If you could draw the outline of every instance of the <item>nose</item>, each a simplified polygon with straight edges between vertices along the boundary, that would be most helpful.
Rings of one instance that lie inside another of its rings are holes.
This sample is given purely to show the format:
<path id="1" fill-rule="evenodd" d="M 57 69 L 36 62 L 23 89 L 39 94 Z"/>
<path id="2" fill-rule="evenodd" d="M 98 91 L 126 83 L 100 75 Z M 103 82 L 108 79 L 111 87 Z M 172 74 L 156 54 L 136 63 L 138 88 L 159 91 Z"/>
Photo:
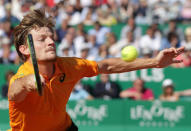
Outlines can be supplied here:
<path id="1" fill-rule="evenodd" d="M 55 45 L 54 40 L 50 37 L 48 37 L 47 40 L 48 45 L 53 46 Z"/>

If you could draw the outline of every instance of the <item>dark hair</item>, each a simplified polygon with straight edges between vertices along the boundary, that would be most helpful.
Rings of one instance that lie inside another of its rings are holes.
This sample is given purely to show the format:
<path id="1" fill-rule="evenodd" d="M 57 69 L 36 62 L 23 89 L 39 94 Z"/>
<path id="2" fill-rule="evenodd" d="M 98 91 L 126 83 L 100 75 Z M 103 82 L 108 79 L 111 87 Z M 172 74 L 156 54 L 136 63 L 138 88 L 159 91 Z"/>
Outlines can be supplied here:
<path id="1" fill-rule="evenodd" d="M 40 9 L 36 10 L 34 10 L 25 16 L 24 17 L 19 25 L 15 27 L 14 32 L 14 42 L 16 49 L 17 52 L 22 61 L 26 61 L 27 60 L 27 56 L 23 55 L 19 50 L 19 46 L 21 45 L 25 45 L 27 41 L 27 36 L 29 32 L 33 29 L 35 29 L 41 27 L 47 27 L 51 29 L 52 32 L 53 30 L 54 24 L 52 18 L 50 17 L 46 17 L 45 11 Z"/>
<path id="2" fill-rule="evenodd" d="M 178 33 L 172 32 L 171 32 L 167 34 L 167 38 L 170 43 L 172 39 L 175 38 L 179 39 L 178 35 L 176 34 Z"/>

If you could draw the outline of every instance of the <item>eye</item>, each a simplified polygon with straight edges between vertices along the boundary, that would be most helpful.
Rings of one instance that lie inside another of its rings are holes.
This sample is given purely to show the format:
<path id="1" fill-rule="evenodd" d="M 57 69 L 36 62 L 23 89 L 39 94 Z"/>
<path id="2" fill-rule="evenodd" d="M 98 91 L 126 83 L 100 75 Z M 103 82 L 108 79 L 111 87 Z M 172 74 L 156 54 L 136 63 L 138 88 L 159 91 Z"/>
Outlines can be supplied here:
<path id="1" fill-rule="evenodd" d="M 46 38 L 41 38 L 37 40 L 43 42 L 45 39 Z"/>
<path id="2" fill-rule="evenodd" d="M 54 35 L 51 35 L 50 37 L 53 41 L 54 39 Z"/>

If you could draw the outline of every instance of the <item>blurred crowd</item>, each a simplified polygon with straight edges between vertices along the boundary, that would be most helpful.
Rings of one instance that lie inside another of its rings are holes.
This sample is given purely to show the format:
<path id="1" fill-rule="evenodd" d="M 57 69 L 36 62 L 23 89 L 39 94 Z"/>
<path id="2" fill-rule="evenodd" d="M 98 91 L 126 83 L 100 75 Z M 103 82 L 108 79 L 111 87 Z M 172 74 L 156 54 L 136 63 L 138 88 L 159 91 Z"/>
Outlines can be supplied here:
<path id="1" fill-rule="evenodd" d="M 149 58 L 157 55 L 160 50 L 171 47 L 175 47 L 186 46 L 186 51 L 179 59 L 184 59 L 183 64 L 173 65 L 175 67 L 183 67 L 191 65 L 191 27 L 189 23 L 191 19 L 191 0 L 0 0 L 0 7 L 0 63 L 7 64 L 11 63 L 18 64 L 20 63 L 14 47 L 12 32 L 14 28 L 29 11 L 34 9 L 45 8 L 47 16 L 51 16 L 55 22 L 55 40 L 57 48 L 57 52 L 58 56 L 70 57 L 74 56 L 97 61 L 111 57 L 120 57 L 120 52 L 123 47 L 127 45 L 134 45 L 139 52 L 139 57 L 144 57 Z M 120 24 L 124 25 L 120 28 L 120 34 L 116 34 L 115 30 L 111 28 Z M 179 27 L 178 24 L 187 24 L 186 28 Z M 167 26 L 161 30 L 159 26 L 166 24 Z M 146 31 L 139 25 L 147 25 Z"/>
<path id="2" fill-rule="evenodd" d="M 120 57 L 120 52 L 122 48 L 128 45 L 134 45 L 137 49 L 139 53 L 139 57 L 146 58 L 150 58 L 156 56 L 160 50 L 167 48 L 185 46 L 185 52 L 176 59 L 183 59 L 183 63 L 171 65 L 177 68 L 191 66 L 191 25 L 188 24 L 191 22 L 191 0 L 0 0 L 0 64 L 19 64 L 21 63 L 14 47 L 13 39 L 13 30 L 15 26 L 17 26 L 24 16 L 31 10 L 40 8 L 45 9 L 47 17 L 52 17 L 55 22 L 55 28 L 54 37 L 57 48 L 57 55 L 63 57 L 80 57 L 86 59 L 98 61 L 106 58 L 115 57 Z M 89 98 L 95 97 L 109 97 L 107 96 L 98 95 L 99 87 L 104 86 L 100 84 L 97 89 L 88 93 L 94 92 Z M 128 93 L 127 92 L 120 94 L 120 89 L 113 89 L 119 94 L 110 94 L 114 97 L 126 97 Z M 111 84 L 105 86 L 105 92 L 110 89 Z M 112 27 L 121 28 L 120 32 L 116 32 Z M 151 91 L 147 91 L 149 94 L 149 99 L 153 99 Z M 141 96 L 136 94 L 133 98 L 139 97 Z M 161 25 L 165 25 L 165 28 L 161 28 Z M 180 25 L 188 25 L 186 26 L 178 26 Z M 139 79 L 137 83 L 141 83 Z M 134 87 L 131 91 L 135 91 Z M 79 81 L 79 87 L 81 86 Z M 76 88 L 77 93 L 78 88 Z M 146 28 L 142 28 L 146 26 Z M 114 84 L 114 86 L 118 86 Z"/>

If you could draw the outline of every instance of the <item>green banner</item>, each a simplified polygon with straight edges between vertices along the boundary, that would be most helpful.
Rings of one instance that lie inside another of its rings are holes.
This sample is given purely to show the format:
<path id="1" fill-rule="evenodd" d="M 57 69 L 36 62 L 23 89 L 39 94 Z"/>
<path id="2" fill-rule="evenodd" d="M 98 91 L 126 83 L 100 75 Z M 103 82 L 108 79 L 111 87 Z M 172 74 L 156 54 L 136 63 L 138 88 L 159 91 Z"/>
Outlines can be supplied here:
<path id="1" fill-rule="evenodd" d="M 190 102 L 176 102 L 172 103 L 166 102 L 162 102 L 158 100 L 152 102 L 140 101 L 121 100 L 103 101 L 98 100 L 94 101 L 87 101 L 69 102 L 67 109 L 68 112 L 72 118 L 79 126 L 82 125 L 92 126 L 115 125 L 127 126 L 148 127 L 169 127 L 174 128 L 183 126 L 187 127 L 191 127 L 190 123 L 191 117 L 191 106 Z"/>
<path id="2" fill-rule="evenodd" d="M 190 125 L 191 115 L 191 106 L 190 102 L 183 101 L 177 102 L 162 102 L 158 100 L 154 101 L 142 101 L 120 100 L 94 100 L 90 101 L 69 101 L 67 107 L 67 111 L 70 115 L 74 122 L 79 126 L 80 130 L 87 131 L 90 129 L 94 131 L 98 130 L 110 129 L 108 130 L 129 131 L 131 129 L 136 131 L 141 130 L 143 131 L 149 129 L 155 129 L 155 128 L 168 131 L 172 131 L 184 128 L 187 131 L 187 129 L 191 129 L 191 123 Z M 0 100 L 0 131 L 4 130 L 9 128 L 8 105 L 8 100 Z"/>

